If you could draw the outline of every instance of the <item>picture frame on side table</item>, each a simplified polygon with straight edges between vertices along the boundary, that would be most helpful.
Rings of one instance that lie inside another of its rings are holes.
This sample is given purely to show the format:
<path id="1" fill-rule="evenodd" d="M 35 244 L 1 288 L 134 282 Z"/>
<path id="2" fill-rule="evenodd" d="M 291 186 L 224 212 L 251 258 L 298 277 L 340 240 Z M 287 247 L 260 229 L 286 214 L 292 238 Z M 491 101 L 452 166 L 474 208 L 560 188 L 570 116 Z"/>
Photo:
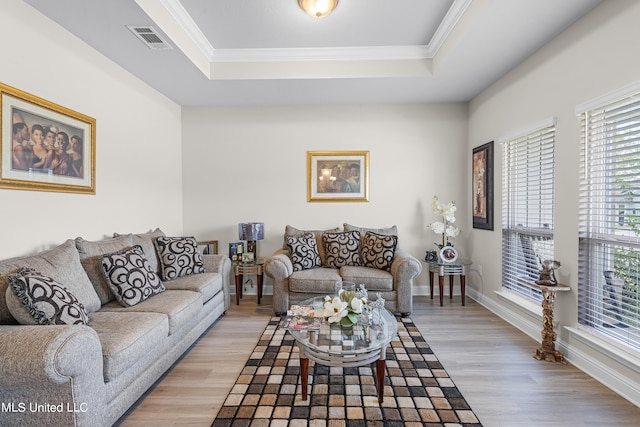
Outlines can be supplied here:
<path id="1" fill-rule="evenodd" d="M 369 202 L 369 151 L 308 151 L 307 156 L 308 182 L 308 202 Z"/>
<path id="2" fill-rule="evenodd" d="M 0 83 L 0 188 L 23 190 L 92 194 L 96 194 L 96 159 L 95 155 L 96 125 L 95 119 L 7 85 Z"/>
<path id="3" fill-rule="evenodd" d="M 245 263 L 252 263 L 255 261 L 254 254 L 253 252 L 246 252 L 242 253 L 242 262 Z"/>
<path id="4" fill-rule="evenodd" d="M 232 262 L 238 262 L 242 260 L 242 255 L 244 251 L 244 246 L 243 242 L 232 242 L 234 243 L 229 243 L 229 258 L 230 258 Z"/>
<path id="5" fill-rule="evenodd" d="M 439 255 L 440 253 L 440 259 L 445 263 L 452 263 L 456 261 L 458 257 L 458 253 L 456 249 L 452 246 L 445 246 L 440 249 Z"/>
<path id="6" fill-rule="evenodd" d="M 473 228 L 480 229 L 493 230 L 494 207 L 493 202 L 494 194 L 493 183 L 494 167 L 493 169 L 494 142 L 492 141 L 473 149 L 472 162 L 472 179 L 473 199 L 472 203 L 473 219 Z"/>

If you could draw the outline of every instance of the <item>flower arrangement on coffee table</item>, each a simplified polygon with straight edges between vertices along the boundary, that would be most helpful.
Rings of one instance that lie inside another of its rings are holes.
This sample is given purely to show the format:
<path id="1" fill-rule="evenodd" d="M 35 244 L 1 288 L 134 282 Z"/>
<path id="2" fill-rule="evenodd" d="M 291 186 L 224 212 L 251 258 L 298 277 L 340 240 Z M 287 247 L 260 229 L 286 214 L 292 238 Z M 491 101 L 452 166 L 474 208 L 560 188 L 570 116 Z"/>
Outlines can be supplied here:
<path id="1" fill-rule="evenodd" d="M 328 322 L 333 325 L 340 325 L 346 327 L 350 327 L 357 323 L 360 316 L 369 310 L 367 304 L 367 295 L 362 284 L 358 291 L 340 290 L 339 295 L 333 296 L 327 295 L 324 299 L 324 316 L 328 318 Z"/>

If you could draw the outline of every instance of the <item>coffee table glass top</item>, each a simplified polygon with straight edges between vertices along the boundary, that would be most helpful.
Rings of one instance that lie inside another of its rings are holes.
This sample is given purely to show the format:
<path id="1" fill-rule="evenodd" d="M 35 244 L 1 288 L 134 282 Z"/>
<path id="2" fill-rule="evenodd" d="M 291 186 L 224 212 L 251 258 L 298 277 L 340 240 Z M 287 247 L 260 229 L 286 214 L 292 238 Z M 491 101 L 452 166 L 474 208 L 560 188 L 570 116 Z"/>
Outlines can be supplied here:
<path id="1" fill-rule="evenodd" d="M 330 355 L 343 355 L 370 353 L 387 346 L 397 333 L 397 320 L 387 309 L 381 309 L 380 315 L 382 325 L 364 325 L 356 324 L 350 328 L 346 328 L 339 325 L 330 325 L 325 317 L 321 319 L 319 330 L 288 330 L 293 338 L 300 344 L 313 351 Z M 324 300 L 321 296 L 300 302 L 299 305 L 306 306 L 322 307 Z"/>

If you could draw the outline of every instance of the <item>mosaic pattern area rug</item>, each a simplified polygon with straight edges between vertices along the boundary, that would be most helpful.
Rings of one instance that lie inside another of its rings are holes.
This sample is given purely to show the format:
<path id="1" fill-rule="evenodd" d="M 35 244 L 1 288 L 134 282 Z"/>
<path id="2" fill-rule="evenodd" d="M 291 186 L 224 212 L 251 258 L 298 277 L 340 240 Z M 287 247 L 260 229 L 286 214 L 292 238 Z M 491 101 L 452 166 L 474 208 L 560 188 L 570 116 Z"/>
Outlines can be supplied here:
<path id="1" fill-rule="evenodd" d="M 273 317 L 269 323 L 213 423 L 211 427 L 338 427 L 463 426 L 481 427 L 481 423 L 433 353 L 411 319 L 398 317 L 398 335 L 387 350 L 386 373 L 383 404 L 378 402 L 375 380 L 375 363 L 361 367 L 347 368 L 326 367 L 309 361 L 309 397 L 307 401 L 301 401 L 298 349 L 294 339 L 280 327 L 281 317 Z"/>

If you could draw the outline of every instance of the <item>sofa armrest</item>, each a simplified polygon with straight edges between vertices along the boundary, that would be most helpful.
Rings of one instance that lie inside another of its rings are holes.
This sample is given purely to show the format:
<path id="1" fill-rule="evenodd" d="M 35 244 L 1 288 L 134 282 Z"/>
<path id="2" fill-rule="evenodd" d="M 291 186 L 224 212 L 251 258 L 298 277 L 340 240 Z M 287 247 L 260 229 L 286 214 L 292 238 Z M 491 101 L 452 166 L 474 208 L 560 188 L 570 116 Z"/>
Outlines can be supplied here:
<path id="1" fill-rule="evenodd" d="M 0 325 L 0 399 L 3 403 L 17 405 L 26 402 L 61 404 L 66 412 L 44 413 L 19 412 L 5 413 L 7 425 L 104 425 L 103 409 L 107 404 L 104 388 L 102 347 L 95 331 L 87 326 Z M 68 412 L 66 408 L 78 408 L 78 412 Z"/>
<path id="2" fill-rule="evenodd" d="M 395 254 L 394 260 L 391 266 L 391 273 L 393 276 L 394 288 L 397 293 L 398 311 L 404 315 L 409 315 L 412 311 L 413 279 L 421 273 L 422 269 L 422 265 L 419 260 L 406 251 L 398 248 Z"/>
<path id="3" fill-rule="evenodd" d="M 279 314 L 286 313 L 289 307 L 289 298 L 288 281 L 289 277 L 293 272 L 293 265 L 289 256 L 289 252 L 284 249 L 279 249 L 269 258 L 265 262 L 265 273 L 273 282 L 273 299 L 274 313 Z"/>
<path id="4" fill-rule="evenodd" d="M 62 384 L 74 377 L 82 376 L 88 372 L 97 375 L 102 379 L 103 366 L 101 345 L 98 337 L 94 330 L 86 326 L 36 326 L 0 325 L 0 388 L 29 384 L 36 385 L 46 383 Z"/>
<path id="5" fill-rule="evenodd" d="M 229 308 L 230 302 L 230 294 L 229 287 L 230 281 L 231 261 L 227 256 L 215 254 L 203 254 L 202 258 L 206 271 L 211 272 L 217 272 L 221 273 L 223 286 L 225 311 Z"/>

